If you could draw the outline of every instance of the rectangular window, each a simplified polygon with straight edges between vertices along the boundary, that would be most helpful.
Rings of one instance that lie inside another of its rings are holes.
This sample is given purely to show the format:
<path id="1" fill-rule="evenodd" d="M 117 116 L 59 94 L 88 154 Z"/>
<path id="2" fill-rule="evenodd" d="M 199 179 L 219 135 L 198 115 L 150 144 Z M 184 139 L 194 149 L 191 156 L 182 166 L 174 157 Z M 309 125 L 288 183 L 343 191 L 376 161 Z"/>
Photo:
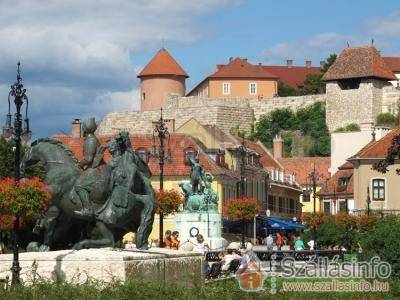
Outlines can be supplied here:
<path id="1" fill-rule="evenodd" d="M 228 82 L 223 82 L 222 87 L 222 93 L 225 95 L 229 95 L 230 93 L 230 83 Z"/>
<path id="2" fill-rule="evenodd" d="M 307 190 L 303 190 L 302 201 L 303 202 L 310 202 L 311 196 L 311 192 Z"/>
<path id="3" fill-rule="evenodd" d="M 283 197 L 279 197 L 278 207 L 278 211 L 281 213 L 285 212 L 285 199 Z"/>
<path id="4" fill-rule="evenodd" d="M 276 207 L 275 203 L 276 199 L 275 201 L 275 196 L 271 195 L 268 195 L 268 204 L 267 206 L 270 211 L 271 212 L 275 212 Z"/>
<path id="5" fill-rule="evenodd" d="M 339 211 L 341 212 L 345 212 L 346 210 L 346 201 L 339 201 Z"/>
<path id="6" fill-rule="evenodd" d="M 257 83 L 249 83 L 249 94 L 252 95 L 256 95 L 257 93 Z"/>
<path id="7" fill-rule="evenodd" d="M 326 203 L 324 200 L 323 204 L 323 208 L 324 214 L 325 214 L 329 215 L 331 212 L 331 207 L 330 202 L 326 201 Z"/>
<path id="8" fill-rule="evenodd" d="M 372 195 L 373 197 L 373 201 L 384 201 L 385 199 L 385 180 L 383 179 L 373 179 L 372 182 L 372 188 L 373 192 Z"/>

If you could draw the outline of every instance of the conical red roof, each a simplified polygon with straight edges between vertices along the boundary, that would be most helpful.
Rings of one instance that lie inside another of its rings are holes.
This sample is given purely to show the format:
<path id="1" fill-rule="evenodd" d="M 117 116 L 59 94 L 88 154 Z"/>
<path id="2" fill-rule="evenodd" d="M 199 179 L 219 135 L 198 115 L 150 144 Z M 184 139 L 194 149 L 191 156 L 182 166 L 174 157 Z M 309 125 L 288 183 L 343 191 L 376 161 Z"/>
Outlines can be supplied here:
<path id="1" fill-rule="evenodd" d="M 141 78 L 139 77 L 154 75 L 173 75 L 189 77 L 187 74 L 182 68 L 175 60 L 166 49 L 162 48 L 157 53 L 152 59 L 145 67 L 140 73 L 137 77 Z"/>

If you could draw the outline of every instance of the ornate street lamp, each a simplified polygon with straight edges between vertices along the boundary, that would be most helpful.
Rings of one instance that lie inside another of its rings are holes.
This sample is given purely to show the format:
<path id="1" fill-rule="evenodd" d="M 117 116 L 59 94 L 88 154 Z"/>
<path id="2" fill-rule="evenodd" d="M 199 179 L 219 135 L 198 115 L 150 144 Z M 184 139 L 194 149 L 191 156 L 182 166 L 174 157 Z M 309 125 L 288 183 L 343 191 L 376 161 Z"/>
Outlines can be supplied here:
<path id="1" fill-rule="evenodd" d="M 166 125 L 166 123 L 172 121 L 171 119 L 163 119 L 163 111 L 161 107 L 161 112 L 160 119 L 152 124 L 154 125 L 153 133 L 153 146 L 151 151 L 151 155 L 159 160 L 160 174 L 159 173 L 160 187 L 160 192 L 162 192 L 164 187 L 164 167 L 165 161 L 170 162 L 172 157 L 171 152 L 169 146 L 170 134 Z M 163 214 L 160 210 L 159 217 L 159 247 L 162 248 L 163 246 Z M 169 141 L 168 142 L 168 148 L 166 153 L 165 151 L 165 140 Z M 156 137 L 158 138 L 159 142 L 158 148 L 157 145 Z"/>
<path id="2" fill-rule="evenodd" d="M 313 199 L 313 212 L 315 215 L 316 211 L 316 203 L 317 181 L 320 177 L 319 173 L 318 175 L 315 168 L 315 163 L 314 166 L 313 170 L 309 175 L 310 180 L 312 185 Z M 316 231 L 316 227 L 317 226 L 313 225 L 313 235 L 314 245 L 314 249 L 316 249 L 316 242 L 317 236 Z"/>
<path id="3" fill-rule="evenodd" d="M 246 172 L 246 161 L 247 151 L 244 145 L 244 140 L 243 138 L 242 144 L 236 148 L 236 156 L 239 158 L 240 162 L 240 176 L 239 195 L 242 200 L 245 196 L 245 192 Z M 242 220 L 242 234 L 241 247 L 245 249 L 245 222 L 246 221 Z"/>
<path id="4" fill-rule="evenodd" d="M 11 87 L 8 97 L 8 113 L 6 117 L 6 124 L 3 128 L 3 136 L 7 139 L 13 138 L 15 142 L 15 177 L 16 181 L 20 181 L 20 165 L 21 143 L 21 137 L 24 142 L 28 142 L 31 138 L 32 134 L 29 127 L 28 108 L 28 98 L 26 95 L 26 91 L 22 83 L 22 79 L 20 75 L 20 62 L 17 63 L 17 80 Z M 17 215 L 13 225 L 13 262 L 11 270 L 12 272 L 12 284 L 15 285 L 20 283 L 20 276 L 19 253 L 18 236 L 20 217 Z M 12 120 L 11 109 L 11 105 L 10 98 L 14 96 L 14 101 L 16 109 L 14 116 L 14 128 L 12 127 L 11 118 Z M 25 117 L 23 121 L 23 127 L 22 124 L 21 108 L 25 100 L 26 104 L 25 111 Z"/>

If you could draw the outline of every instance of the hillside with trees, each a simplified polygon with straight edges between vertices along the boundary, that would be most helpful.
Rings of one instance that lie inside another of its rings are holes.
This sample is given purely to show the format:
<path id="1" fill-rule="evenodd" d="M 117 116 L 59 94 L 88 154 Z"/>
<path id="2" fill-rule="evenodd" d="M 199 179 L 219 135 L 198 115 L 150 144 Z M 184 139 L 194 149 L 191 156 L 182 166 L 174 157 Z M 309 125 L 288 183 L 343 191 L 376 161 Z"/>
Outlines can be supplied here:
<path id="1" fill-rule="evenodd" d="M 329 131 L 326 125 L 326 115 L 325 104 L 320 101 L 309 106 L 300 109 L 295 112 L 289 108 L 281 109 L 276 109 L 262 116 L 255 125 L 252 133 L 251 138 L 259 140 L 268 148 L 272 148 L 272 141 L 275 136 L 279 134 L 282 136 L 284 143 L 284 149 L 286 157 L 297 156 L 330 156 L 330 136 Z"/>

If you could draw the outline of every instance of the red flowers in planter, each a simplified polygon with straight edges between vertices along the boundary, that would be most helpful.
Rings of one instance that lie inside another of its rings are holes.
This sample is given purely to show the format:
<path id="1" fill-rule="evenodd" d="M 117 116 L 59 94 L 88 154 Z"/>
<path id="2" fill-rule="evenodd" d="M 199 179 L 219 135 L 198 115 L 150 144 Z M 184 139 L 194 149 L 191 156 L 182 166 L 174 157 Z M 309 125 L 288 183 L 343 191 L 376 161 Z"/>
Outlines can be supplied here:
<path id="1" fill-rule="evenodd" d="M 0 179 L 0 229 L 5 230 L 12 228 L 13 223 L 16 219 L 16 215 L 20 217 L 21 222 L 24 221 L 28 222 L 37 219 L 47 208 L 51 197 L 49 191 L 43 182 L 41 182 L 39 178 L 29 179 L 25 179 L 18 182 L 13 178 Z"/>
<path id="2" fill-rule="evenodd" d="M 178 212 L 179 208 L 183 203 L 183 199 L 181 195 L 177 190 L 171 189 L 172 190 L 168 190 L 158 191 L 156 196 L 157 200 L 157 209 L 156 211 L 159 215 L 160 211 L 163 215 L 175 214 L 174 213 Z"/>
<path id="3" fill-rule="evenodd" d="M 225 217 L 231 220 L 242 220 L 246 221 L 253 220 L 254 216 L 257 215 L 260 210 L 260 208 L 255 198 L 240 198 L 238 199 L 227 199 L 225 202 L 223 211 L 224 217 Z"/>

